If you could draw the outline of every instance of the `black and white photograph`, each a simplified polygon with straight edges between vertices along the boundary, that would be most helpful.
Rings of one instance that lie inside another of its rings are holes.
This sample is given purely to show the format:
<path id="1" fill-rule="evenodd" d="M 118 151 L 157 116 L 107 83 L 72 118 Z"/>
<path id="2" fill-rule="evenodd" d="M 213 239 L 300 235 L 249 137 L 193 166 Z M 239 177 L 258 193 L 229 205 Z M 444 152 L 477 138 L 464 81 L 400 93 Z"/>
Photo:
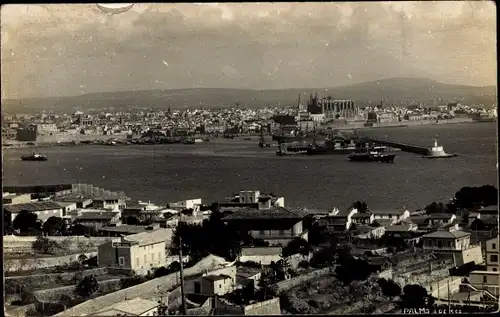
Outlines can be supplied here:
<path id="1" fill-rule="evenodd" d="M 0 8 L 2 185 L 4 296 L 4 316 L 12 317 L 223 315 L 391 315 L 496 313 L 500 304 L 497 52 L 497 9 L 495 1 L 468 1 L 275 2 L 193 3 L 58 3 L 4 4 Z"/>

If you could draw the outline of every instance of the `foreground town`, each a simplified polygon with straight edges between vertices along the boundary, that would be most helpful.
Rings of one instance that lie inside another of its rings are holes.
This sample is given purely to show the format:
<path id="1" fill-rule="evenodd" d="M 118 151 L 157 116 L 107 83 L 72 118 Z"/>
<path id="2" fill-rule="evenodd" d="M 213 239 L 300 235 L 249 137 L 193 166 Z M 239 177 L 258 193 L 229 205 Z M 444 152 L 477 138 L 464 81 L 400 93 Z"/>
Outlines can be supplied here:
<path id="1" fill-rule="evenodd" d="M 192 198 L 162 206 L 130 199 L 123 193 L 112 192 L 89 184 L 3 187 L 5 273 L 6 297 L 5 313 L 9 316 L 115 316 L 120 315 L 143 316 L 174 314 L 204 315 L 307 314 L 363 314 L 409 312 L 492 312 L 498 309 L 499 285 L 498 190 L 492 186 L 458 188 L 454 199 L 443 203 L 429 202 L 425 210 L 407 210 L 403 208 L 372 210 L 368 202 L 356 201 L 350 206 L 335 206 L 328 210 L 295 209 L 285 205 L 285 197 L 253 190 L 242 190 L 223 201 L 211 202 Z"/>

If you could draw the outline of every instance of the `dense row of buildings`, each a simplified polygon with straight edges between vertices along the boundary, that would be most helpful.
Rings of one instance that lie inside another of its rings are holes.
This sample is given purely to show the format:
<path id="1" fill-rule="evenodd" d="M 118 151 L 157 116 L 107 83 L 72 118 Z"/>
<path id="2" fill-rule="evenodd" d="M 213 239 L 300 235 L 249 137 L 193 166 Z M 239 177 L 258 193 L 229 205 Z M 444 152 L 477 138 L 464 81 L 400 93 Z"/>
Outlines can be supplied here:
<path id="1" fill-rule="evenodd" d="M 141 135 L 149 131 L 156 131 L 168 136 L 185 136 L 189 134 L 219 134 L 228 133 L 232 134 L 257 132 L 263 127 L 267 130 L 277 128 L 272 122 L 279 122 L 281 116 L 290 116 L 292 124 L 304 129 L 311 129 L 316 126 L 342 124 L 359 122 L 363 124 L 386 123 L 408 121 L 449 119 L 457 115 L 471 116 L 476 115 L 496 117 L 496 111 L 475 107 L 463 106 L 456 102 L 441 106 L 412 105 L 405 108 L 384 105 L 383 100 L 377 106 L 359 107 L 353 99 L 339 100 L 329 97 L 320 97 L 312 93 L 304 106 L 299 98 L 297 107 L 282 109 L 277 108 L 253 109 L 223 109 L 171 111 L 140 111 L 136 112 L 110 111 L 77 111 L 71 114 L 40 114 L 35 116 L 25 115 L 2 115 L 2 134 L 5 139 L 32 142 L 43 140 L 56 142 L 57 140 L 76 139 L 80 136 L 100 136 Z"/>

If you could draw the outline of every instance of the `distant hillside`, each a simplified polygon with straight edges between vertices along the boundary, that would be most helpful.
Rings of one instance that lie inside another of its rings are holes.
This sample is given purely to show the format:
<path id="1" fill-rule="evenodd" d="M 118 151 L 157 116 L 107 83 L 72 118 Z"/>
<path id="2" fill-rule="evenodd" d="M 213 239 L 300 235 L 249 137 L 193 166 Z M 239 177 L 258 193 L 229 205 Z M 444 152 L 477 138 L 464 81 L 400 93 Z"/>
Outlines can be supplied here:
<path id="1" fill-rule="evenodd" d="M 42 110 L 48 110 L 69 111 L 76 108 L 85 109 L 92 108 L 97 109 L 109 107 L 119 108 L 130 105 L 145 107 L 162 108 L 166 109 L 169 105 L 174 109 L 201 107 L 207 108 L 216 106 L 231 107 L 245 107 L 256 108 L 270 106 L 289 106 L 296 105 L 298 93 L 304 94 L 303 101 L 313 89 L 252 90 L 233 89 L 192 88 L 192 89 L 158 90 L 94 93 L 71 97 L 6 100 L 2 101 L 2 110 L 8 112 L 25 113 L 38 112 Z M 496 86 L 479 87 L 454 85 L 440 83 L 428 79 L 414 78 L 392 78 L 340 87 L 316 89 L 319 96 L 330 96 L 335 99 L 352 99 L 361 106 L 378 103 L 383 99 L 386 105 L 396 104 L 406 101 L 413 101 L 433 104 L 435 100 L 444 103 L 454 100 L 467 104 L 475 103 L 489 105 L 496 103 Z"/>

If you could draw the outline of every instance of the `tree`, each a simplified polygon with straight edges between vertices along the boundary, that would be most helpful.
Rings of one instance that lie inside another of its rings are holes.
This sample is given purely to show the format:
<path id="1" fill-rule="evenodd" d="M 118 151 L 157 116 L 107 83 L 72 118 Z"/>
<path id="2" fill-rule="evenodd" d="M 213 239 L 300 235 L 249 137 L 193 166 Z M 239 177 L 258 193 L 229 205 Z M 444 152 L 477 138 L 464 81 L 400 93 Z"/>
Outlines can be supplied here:
<path id="1" fill-rule="evenodd" d="M 54 254 L 55 250 L 59 248 L 57 242 L 56 242 L 45 237 L 39 236 L 38 236 L 36 240 L 32 243 L 32 249 L 36 252 L 46 254 Z"/>
<path id="2" fill-rule="evenodd" d="M 67 307 L 71 305 L 72 301 L 72 298 L 68 295 L 65 294 L 61 295 L 59 300 L 62 305 L 64 306 L 64 310 L 67 310 Z"/>
<path id="3" fill-rule="evenodd" d="M 462 187 L 459 191 L 455 193 L 455 204 L 460 208 L 464 208 L 468 209 L 481 207 L 482 206 L 497 205 L 498 201 L 498 190 L 495 186 L 489 185 L 485 185 L 480 187 Z"/>
<path id="4" fill-rule="evenodd" d="M 300 254 L 304 256 L 308 256 L 312 250 L 312 248 L 309 243 L 305 240 L 301 238 L 296 238 L 292 240 L 282 249 L 282 257 L 286 258 L 295 254 Z"/>
<path id="5" fill-rule="evenodd" d="M 393 297 L 400 296 L 401 294 L 401 287 L 396 283 L 392 280 L 388 280 L 382 278 L 378 280 L 378 284 L 380 285 L 383 294 L 388 297 L 392 300 Z"/>
<path id="6" fill-rule="evenodd" d="M 22 233 L 26 233 L 32 231 L 40 231 L 41 227 L 41 225 L 36 214 L 32 212 L 24 210 L 22 210 L 15 218 L 13 222 L 13 229 L 18 230 Z"/>
<path id="7" fill-rule="evenodd" d="M 62 218 L 53 216 L 49 218 L 48 218 L 43 225 L 43 229 L 42 229 L 44 234 L 49 235 L 62 234 L 66 229 L 66 224 L 65 222 Z"/>
<path id="8" fill-rule="evenodd" d="M 74 224 L 70 229 L 71 234 L 74 235 L 80 235 L 78 236 L 88 235 L 92 236 L 96 235 L 96 231 L 94 228 L 85 226 L 81 224 Z"/>
<path id="9" fill-rule="evenodd" d="M 79 297 L 87 298 L 94 293 L 99 289 L 99 285 L 97 280 L 93 275 L 89 275 L 80 280 L 76 286 L 75 291 L 76 295 L 81 296 Z"/>
<path id="10" fill-rule="evenodd" d="M 443 203 L 439 203 L 433 202 L 429 205 L 428 205 L 424 208 L 425 210 L 428 214 L 443 213 L 447 210 L 446 209 Z"/>
<path id="11" fill-rule="evenodd" d="M 426 300 L 428 296 L 427 290 L 423 287 L 419 285 L 415 284 L 408 284 L 403 289 L 403 293 L 401 297 L 402 301 L 401 305 L 405 308 L 419 308 L 426 307 Z"/>
<path id="12" fill-rule="evenodd" d="M 366 203 L 361 201 L 357 201 L 353 203 L 352 203 L 351 207 L 355 209 L 357 209 L 358 213 L 367 213 L 368 211 L 368 207 Z"/>
<path id="13" fill-rule="evenodd" d="M 127 225 L 140 225 L 141 222 L 140 221 L 136 216 L 130 216 L 126 218 L 125 221 Z"/>
<path id="14" fill-rule="evenodd" d="M 80 241 L 77 243 L 77 247 L 79 251 L 80 251 L 82 255 L 88 252 L 94 246 L 89 242 L 84 241 Z"/>

